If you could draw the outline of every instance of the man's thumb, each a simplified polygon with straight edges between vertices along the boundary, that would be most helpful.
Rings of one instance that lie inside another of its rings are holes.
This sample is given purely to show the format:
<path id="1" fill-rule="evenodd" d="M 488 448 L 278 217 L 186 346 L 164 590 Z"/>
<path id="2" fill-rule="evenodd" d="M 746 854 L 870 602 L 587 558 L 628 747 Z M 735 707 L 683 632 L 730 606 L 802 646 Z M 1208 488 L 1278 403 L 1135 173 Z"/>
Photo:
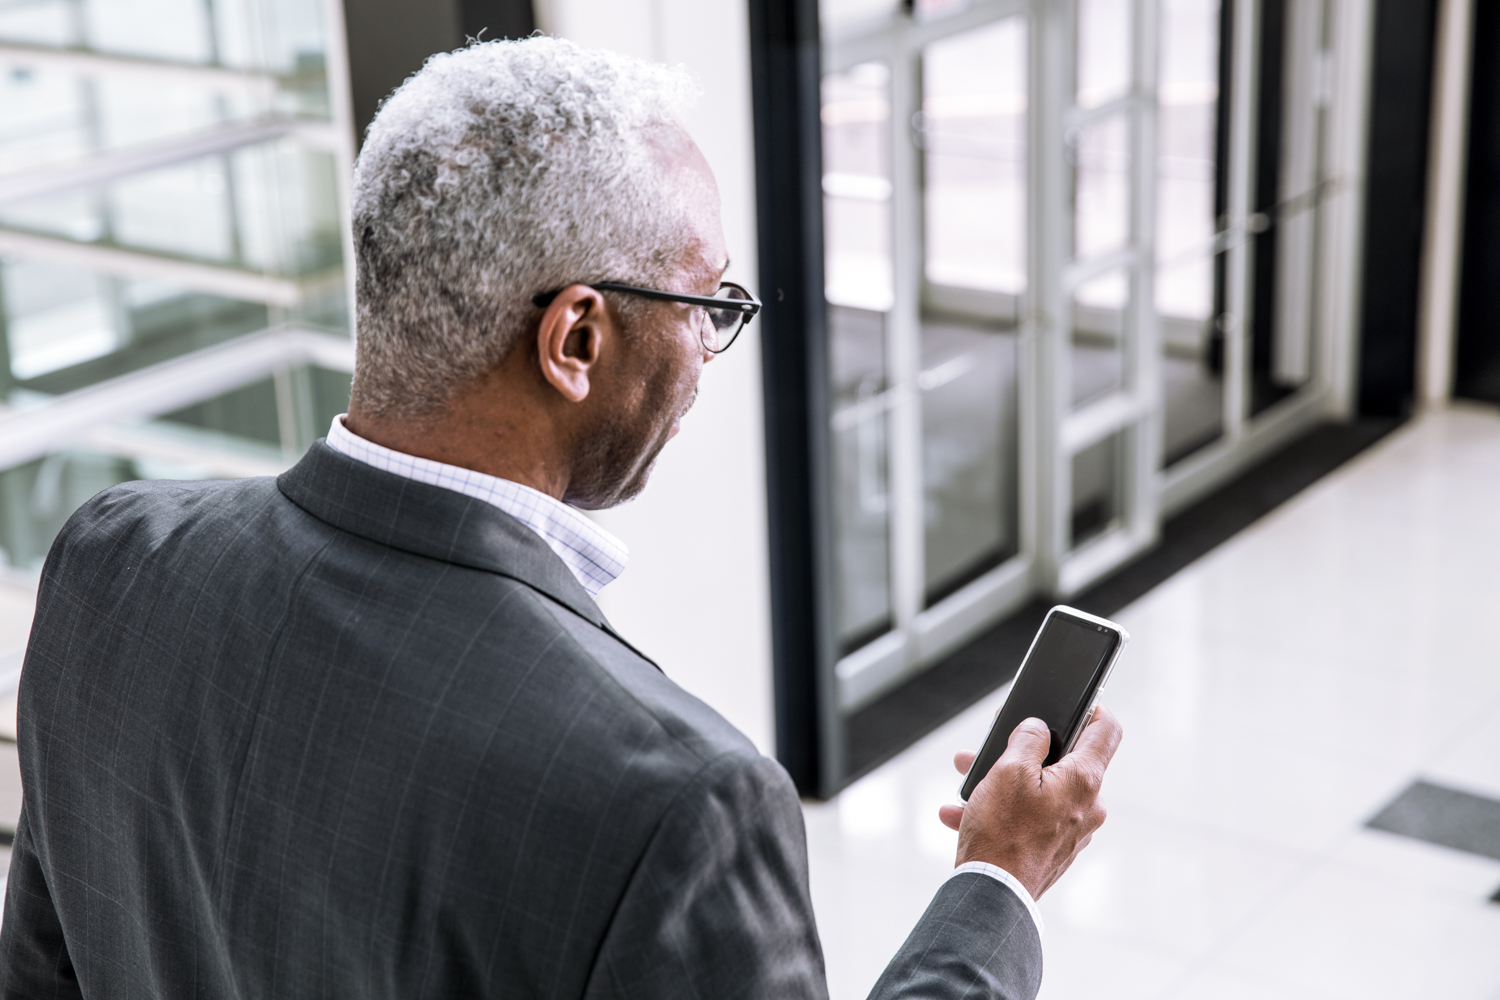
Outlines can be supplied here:
<path id="1" fill-rule="evenodd" d="M 1022 762 L 1032 765 L 1039 770 L 1048 754 L 1051 738 L 1050 730 L 1042 720 L 1033 717 L 1023 720 L 1010 735 L 1005 753 L 1001 756 L 1003 760 Z"/>

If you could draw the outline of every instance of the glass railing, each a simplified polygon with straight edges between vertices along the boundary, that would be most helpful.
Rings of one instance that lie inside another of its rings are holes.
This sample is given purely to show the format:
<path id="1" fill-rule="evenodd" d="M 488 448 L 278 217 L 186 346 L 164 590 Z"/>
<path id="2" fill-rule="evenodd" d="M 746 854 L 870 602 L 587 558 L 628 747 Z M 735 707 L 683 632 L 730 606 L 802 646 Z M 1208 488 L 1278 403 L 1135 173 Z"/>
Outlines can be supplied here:
<path id="1" fill-rule="evenodd" d="M 322 5 L 301 0 L 249 0 L 234 4 L 204 4 L 197 0 L 112 0 L 107 4 L 30 0 L 0 9 L 0 562 L 33 572 L 65 517 L 101 488 L 131 479 L 224 477 L 272 473 L 289 465 L 348 403 L 350 347 L 342 195 L 354 139 L 348 111 L 330 102 Z"/>

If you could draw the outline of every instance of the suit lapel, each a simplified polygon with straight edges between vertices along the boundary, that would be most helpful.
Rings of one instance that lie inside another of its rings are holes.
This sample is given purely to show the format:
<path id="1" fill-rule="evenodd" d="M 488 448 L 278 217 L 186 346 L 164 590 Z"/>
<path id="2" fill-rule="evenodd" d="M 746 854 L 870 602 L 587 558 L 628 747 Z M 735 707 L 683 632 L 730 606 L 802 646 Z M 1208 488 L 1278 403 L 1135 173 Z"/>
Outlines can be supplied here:
<path id="1" fill-rule="evenodd" d="M 337 528 L 404 551 L 513 578 L 537 590 L 614 635 L 601 611 L 564 563 L 533 530 L 491 504 L 443 488 L 414 481 L 380 470 L 335 451 L 319 440 L 295 466 L 276 479 L 279 490 L 300 508 Z"/>

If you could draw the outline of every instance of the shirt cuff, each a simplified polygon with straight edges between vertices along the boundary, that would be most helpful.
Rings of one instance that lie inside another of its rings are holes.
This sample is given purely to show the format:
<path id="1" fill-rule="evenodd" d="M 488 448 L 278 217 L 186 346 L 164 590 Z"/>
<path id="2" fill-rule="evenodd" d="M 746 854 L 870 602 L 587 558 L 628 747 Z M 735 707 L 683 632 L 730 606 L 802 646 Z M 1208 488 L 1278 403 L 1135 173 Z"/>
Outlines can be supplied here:
<path id="1" fill-rule="evenodd" d="M 1037 905 L 1026 888 L 1007 871 L 997 866 L 983 862 L 969 862 L 958 866 L 948 877 L 949 879 L 964 873 L 978 873 L 992 878 L 1013 891 L 1025 906 L 1033 921 L 1040 937 L 1044 930 L 1044 923 Z"/>

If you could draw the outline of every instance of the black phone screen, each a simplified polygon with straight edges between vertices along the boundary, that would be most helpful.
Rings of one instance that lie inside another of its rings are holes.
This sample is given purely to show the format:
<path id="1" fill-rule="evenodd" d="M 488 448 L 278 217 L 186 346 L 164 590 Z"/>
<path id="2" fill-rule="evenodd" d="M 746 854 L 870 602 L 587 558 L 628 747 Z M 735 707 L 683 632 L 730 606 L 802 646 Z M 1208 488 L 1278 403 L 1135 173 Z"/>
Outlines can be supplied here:
<path id="1" fill-rule="evenodd" d="M 1042 719 L 1051 731 L 1051 742 L 1044 767 L 1057 761 L 1079 725 L 1102 678 L 1102 672 L 1120 642 L 1118 632 L 1058 611 L 1049 615 L 964 784 L 961 797 L 967 800 L 973 789 L 1003 753 L 1014 728 L 1030 716 Z"/>

